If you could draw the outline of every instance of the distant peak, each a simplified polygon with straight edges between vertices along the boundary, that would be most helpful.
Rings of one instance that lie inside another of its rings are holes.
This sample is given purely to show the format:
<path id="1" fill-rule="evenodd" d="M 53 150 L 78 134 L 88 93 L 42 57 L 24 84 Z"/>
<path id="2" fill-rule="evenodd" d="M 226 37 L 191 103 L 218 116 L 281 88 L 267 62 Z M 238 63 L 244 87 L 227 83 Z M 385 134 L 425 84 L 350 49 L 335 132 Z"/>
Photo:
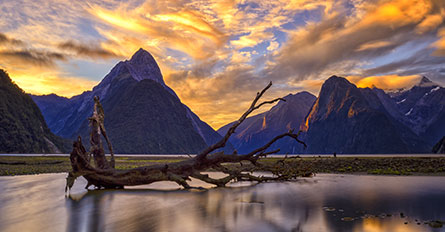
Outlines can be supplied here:
<path id="1" fill-rule="evenodd" d="M 421 79 L 420 84 L 425 83 L 432 83 L 432 81 L 426 77 L 424 75 Z"/>
<path id="2" fill-rule="evenodd" d="M 433 82 L 429 79 L 427 77 L 423 76 L 420 81 L 417 85 L 417 86 L 422 87 L 429 87 L 438 86 L 437 84 Z"/>
<path id="3" fill-rule="evenodd" d="M 330 77 L 325 81 L 324 85 L 327 84 L 344 84 L 351 85 L 351 83 L 345 78 L 334 75 Z"/>
<path id="4" fill-rule="evenodd" d="M 282 97 L 286 100 L 292 99 L 293 98 L 310 97 L 317 98 L 314 95 L 306 91 L 300 91 L 302 92 L 298 92 L 294 94 L 290 93 L 284 97 Z"/>
<path id="5" fill-rule="evenodd" d="M 307 91 L 302 91 L 295 94 L 296 95 L 301 95 L 310 96 L 313 97 L 311 96 L 315 97 L 313 94 Z"/>

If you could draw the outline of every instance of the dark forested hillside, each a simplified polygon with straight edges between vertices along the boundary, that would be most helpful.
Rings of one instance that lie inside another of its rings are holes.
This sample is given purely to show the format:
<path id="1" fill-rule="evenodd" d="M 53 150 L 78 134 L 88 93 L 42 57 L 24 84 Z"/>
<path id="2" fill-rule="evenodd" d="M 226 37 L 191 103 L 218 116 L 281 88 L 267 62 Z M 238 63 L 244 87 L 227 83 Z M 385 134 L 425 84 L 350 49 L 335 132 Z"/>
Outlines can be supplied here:
<path id="1" fill-rule="evenodd" d="M 63 139 L 55 135 L 49 130 L 39 109 L 30 96 L 23 92 L 17 85 L 13 83 L 8 75 L 5 71 L 0 69 L 0 153 L 61 153 L 66 151 L 66 144 Z"/>

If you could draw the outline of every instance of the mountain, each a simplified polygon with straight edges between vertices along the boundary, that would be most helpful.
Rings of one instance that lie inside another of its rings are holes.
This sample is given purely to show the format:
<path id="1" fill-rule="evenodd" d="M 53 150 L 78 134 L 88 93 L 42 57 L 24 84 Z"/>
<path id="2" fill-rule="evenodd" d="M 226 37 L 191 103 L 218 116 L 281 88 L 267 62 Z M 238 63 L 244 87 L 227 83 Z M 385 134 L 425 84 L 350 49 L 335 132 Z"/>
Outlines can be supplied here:
<path id="1" fill-rule="evenodd" d="M 66 100 L 52 96 L 33 96 L 34 100 L 42 110 L 50 128 L 55 133 L 63 137 L 73 139 L 79 134 L 83 137 L 88 136 L 88 123 L 87 119 L 92 113 L 94 96 L 100 97 L 105 113 L 105 126 L 116 153 L 195 153 L 216 141 L 222 139 L 220 135 L 204 122 L 185 105 L 181 101 L 173 90 L 165 84 L 160 70 L 155 60 L 149 52 L 140 49 L 128 60 L 119 62 L 92 91 L 87 91 L 79 95 Z M 48 102 L 62 101 L 64 104 L 48 106 Z M 232 149 L 229 144 L 226 151 Z"/>
<path id="2" fill-rule="evenodd" d="M 400 121 L 413 130 L 413 132 L 429 141 L 431 146 L 445 135 L 445 88 L 442 87 L 431 81 L 427 78 L 423 77 L 420 82 L 420 83 L 408 90 L 392 95 L 393 100 L 396 104 L 397 108 L 402 115 Z"/>
<path id="3" fill-rule="evenodd" d="M 319 96 L 310 111 L 306 119 L 306 135 L 305 140 L 308 146 L 307 153 L 348 153 L 352 154 L 361 153 L 420 153 L 429 151 L 430 147 L 423 139 L 419 137 L 395 116 L 399 115 L 395 106 L 390 101 L 389 96 L 385 96 L 384 92 L 378 89 L 363 88 L 359 88 L 342 77 L 332 76 L 322 86 Z"/>
<path id="4" fill-rule="evenodd" d="M 374 153 L 378 154 L 397 153 L 425 153 L 430 152 L 433 145 L 445 135 L 445 89 L 424 77 L 412 88 L 389 93 L 377 88 L 358 88 L 343 77 L 332 76 L 325 81 L 317 98 L 307 93 L 302 93 L 287 96 L 289 102 L 280 102 L 269 111 L 246 119 L 229 141 L 242 153 L 246 152 L 263 144 L 289 128 L 299 128 L 298 125 L 303 121 L 302 127 L 304 131 L 300 137 L 309 147 L 305 150 L 299 145 L 289 139 L 278 141 L 272 149 L 281 148 L 281 153 L 309 153 L 314 154 L 329 153 Z M 217 130 L 220 134 L 224 134 L 232 124 L 231 123 Z M 294 104 L 291 99 L 299 99 L 301 104 Z M 301 99 L 296 96 L 306 96 L 306 100 Z M 289 115 L 298 115 L 293 118 Z"/>
<path id="5" fill-rule="evenodd" d="M 283 98 L 287 101 L 280 101 L 268 111 L 248 118 L 238 127 L 234 135 L 229 140 L 239 153 L 246 153 L 267 143 L 274 137 L 278 135 L 286 132 L 290 129 L 299 129 L 310 108 L 313 104 L 316 98 L 315 96 L 307 92 L 301 92 L 293 95 L 291 93 Z M 289 138 L 286 138 L 279 141 L 272 147 L 269 149 L 274 150 L 280 148 L 280 153 L 294 153 L 300 150 L 302 145 Z M 217 132 L 221 135 L 224 135 L 233 123 L 233 122 L 220 128 Z"/>
<path id="6" fill-rule="evenodd" d="M 63 140 L 52 133 L 48 127 L 38 107 L 28 95 L 23 92 L 18 86 L 13 83 L 8 75 L 5 71 L 0 69 L 0 153 L 61 153 L 66 151 L 66 144 Z"/>

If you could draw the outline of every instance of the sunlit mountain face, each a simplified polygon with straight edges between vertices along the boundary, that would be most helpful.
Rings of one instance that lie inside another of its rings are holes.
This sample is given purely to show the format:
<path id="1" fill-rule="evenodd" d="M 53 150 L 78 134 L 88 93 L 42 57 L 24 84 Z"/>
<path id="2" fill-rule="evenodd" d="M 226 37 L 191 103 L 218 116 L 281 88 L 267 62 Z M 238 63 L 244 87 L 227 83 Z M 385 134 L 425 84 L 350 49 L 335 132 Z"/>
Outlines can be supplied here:
<path id="1" fill-rule="evenodd" d="M 26 92 L 34 94 L 55 94 L 66 97 L 78 95 L 96 85 L 118 61 L 128 59 L 140 48 L 149 51 L 159 64 L 166 85 L 172 88 L 184 104 L 215 129 L 235 120 L 247 108 L 255 94 L 271 80 L 274 84 L 267 97 L 282 97 L 305 90 L 317 96 L 323 82 L 332 75 L 343 76 L 358 87 L 376 87 L 385 90 L 409 89 L 424 76 L 441 86 L 445 85 L 445 25 L 445 2 L 436 0 L 373 0 L 369 1 L 339 0 L 316 1 L 312 0 L 278 1 L 160 1 L 140 0 L 128 1 L 106 0 L 71 1 L 65 0 L 18 0 L 14 1 L 2 1 L 0 8 L 0 68 L 7 70 L 14 82 Z M 421 115 L 420 110 L 412 117 Z"/>

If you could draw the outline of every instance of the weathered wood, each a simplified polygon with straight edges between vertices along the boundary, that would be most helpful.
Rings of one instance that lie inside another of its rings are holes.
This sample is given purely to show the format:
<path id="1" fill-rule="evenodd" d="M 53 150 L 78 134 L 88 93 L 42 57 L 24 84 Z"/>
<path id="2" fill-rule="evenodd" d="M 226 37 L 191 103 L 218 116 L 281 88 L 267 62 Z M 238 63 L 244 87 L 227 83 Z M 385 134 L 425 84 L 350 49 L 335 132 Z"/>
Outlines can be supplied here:
<path id="1" fill-rule="evenodd" d="M 298 139 L 301 131 L 295 134 L 292 130 L 277 136 L 263 146 L 258 148 L 247 154 L 238 154 L 235 152 L 231 154 L 226 154 L 222 152 L 214 152 L 218 149 L 224 147 L 227 142 L 238 126 L 246 119 L 249 114 L 266 104 L 271 104 L 284 99 L 280 98 L 269 101 L 265 101 L 257 104 L 262 95 L 271 87 L 272 83 L 271 81 L 261 92 L 259 92 L 248 109 L 230 128 L 222 139 L 216 143 L 210 146 L 196 156 L 190 159 L 174 163 L 141 167 L 127 170 L 114 170 L 114 155 L 110 164 L 106 159 L 100 137 L 101 131 L 107 141 L 111 152 L 112 150 L 111 144 L 105 134 L 105 129 L 103 123 L 104 114 L 98 98 L 95 98 L 95 106 L 93 116 L 89 118 L 92 130 L 90 138 L 91 150 L 88 154 L 83 146 L 80 136 L 74 143 L 70 157 L 73 170 L 69 175 L 67 179 L 67 188 L 71 188 L 75 180 L 79 176 L 83 176 L 88 182 L 86 188 L 93 185 L 97 188 L 122 188 L 126 186 L 142 185 L 160 181 L 172 181 L 186 188 L 192 188 L 187 182 L 192 177 L 217 186 L 224 186 L 231 181 L 236 180 L 247 180 L 260 182 L 274 180 L 288 180 L 298 177 L 295 173 L 284 171 L 273 171 L 275 176 L 271 177 L 260 177 L 234 170 L 230 170 L 221 165 L 224 163 L 237 163 L 243 161 L 250 161 L 252 164 L 257 165 L 257 160 L 270 154 L 278 152 L 279 149 L 267 152 L 267 149 L 274 143 L 280 139 L 287 137 L 292 138 L 306 147 L 305 143 Z M 214 179 L 201 172 L 211 168 L 225 173 L 229 176 L 219 179 Z M 92 154 L 95 162 L 95 166 L 90 165 L 89 155 Z"/>

